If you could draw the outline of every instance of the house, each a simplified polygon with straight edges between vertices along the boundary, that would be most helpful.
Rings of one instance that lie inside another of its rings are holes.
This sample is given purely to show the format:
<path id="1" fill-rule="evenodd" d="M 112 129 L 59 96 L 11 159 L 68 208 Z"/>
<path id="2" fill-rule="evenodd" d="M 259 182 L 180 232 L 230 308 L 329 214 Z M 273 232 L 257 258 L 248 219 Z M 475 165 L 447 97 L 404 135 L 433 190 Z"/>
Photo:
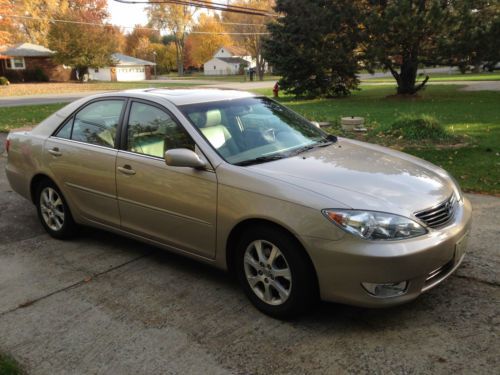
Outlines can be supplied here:
<path id="1" fill-rule="evenodd" d="M 21 43 L 10 46 L 0 46 L 0 76 L 4 76 L 12 82 L 37 81 L 68 81 L 71 77 L 72 69 L 61 64 L 57 64 L 53 59 L 55 52 L 43 46 L 29 43 Z"/>
<path id="2" fill-rule="evenodd" d="M 113 53 L 112 58 L 113 62 L 110 66 L 97 68 L 89 68 L 89 79 L 93 80 L 108 81 L 139 81 L 151 79 L 151 68 L 155 66 L 155 63 L 118 53 Z"/>
<path id="3" fill-rule="evenodd" d="M 241 69 L 255 66 L 255 63 L 249 53 L 243 49 L 238 47 L 221 47 L 214 55 L 212 59 L 208 61 L 204 64 L 204 75 L 231 75 L 242 74 Z"/>

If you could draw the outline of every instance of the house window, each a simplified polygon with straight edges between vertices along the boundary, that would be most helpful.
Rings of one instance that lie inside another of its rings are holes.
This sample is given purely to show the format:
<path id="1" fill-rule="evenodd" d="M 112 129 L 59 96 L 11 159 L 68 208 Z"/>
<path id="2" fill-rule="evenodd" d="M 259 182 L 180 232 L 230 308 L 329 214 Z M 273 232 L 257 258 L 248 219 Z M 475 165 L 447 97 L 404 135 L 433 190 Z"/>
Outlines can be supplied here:
<path id="1" fill-rule="evenodd" d="M 99 68 L 95 68 L 94 71 L 96 73 L 100 72 L 99 71 Z"/>
<path id="2" fill-rule="evenodd" d="M 25 62 L 24 57 L 15 57 L 6 60 L 7 68 L 8 69 L 17 70 L 21 70 L 25 69 Z"/>
<path id="3" fill-rule="evenodd" d="M 216 66 L 214 66 L 214 70 L 216 70 Z"/>

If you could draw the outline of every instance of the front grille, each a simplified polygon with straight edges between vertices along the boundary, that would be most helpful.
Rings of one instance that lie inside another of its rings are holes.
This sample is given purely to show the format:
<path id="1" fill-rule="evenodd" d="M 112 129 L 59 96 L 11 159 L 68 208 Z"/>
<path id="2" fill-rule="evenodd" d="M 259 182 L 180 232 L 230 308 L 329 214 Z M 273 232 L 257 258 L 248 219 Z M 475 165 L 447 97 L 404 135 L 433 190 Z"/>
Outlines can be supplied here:
<path id="1" fill-rule="evenodd" d="M 457 201 L 454 193 L 450 198 L 434 207 L 415 213 L 415 216 L 428 226 L 428 227 L 433 228 L 438 228 L 443 226 L 449 223 L 453 217 L 456 207 Z"/>

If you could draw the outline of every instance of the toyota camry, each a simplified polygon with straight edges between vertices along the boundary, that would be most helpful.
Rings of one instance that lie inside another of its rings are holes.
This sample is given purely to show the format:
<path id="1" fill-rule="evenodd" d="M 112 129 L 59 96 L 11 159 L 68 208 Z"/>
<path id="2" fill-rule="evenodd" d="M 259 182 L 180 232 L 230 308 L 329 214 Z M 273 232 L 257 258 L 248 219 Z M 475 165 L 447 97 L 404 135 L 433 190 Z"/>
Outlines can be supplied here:
<path id="1" fill-rule="evenodd" d="M 264 313 L 281 319 L 305 312 L 319 299 L 369 307 L 391 306 L 409 301 L 442 282 L 459 267 L 464 257 L 471 220 L 471 206 L 454 179 L 444 170 L 421 159 L 384 147 L 329 135 L 307 120 L 274 100 L 245 92 L 209 89 L 189 90 L 147 89 L 95 95 L 73 102 L 55 113 L 31 130 L 10 133 L 6 142 L 8 157 L 6 172 L 12 189 L 36 205 L 41 224 L 50 235 L 59 239 L 71 238 L 81 225 L 103 228 L 210 264 L 234 273 L 251 302 Z"/>

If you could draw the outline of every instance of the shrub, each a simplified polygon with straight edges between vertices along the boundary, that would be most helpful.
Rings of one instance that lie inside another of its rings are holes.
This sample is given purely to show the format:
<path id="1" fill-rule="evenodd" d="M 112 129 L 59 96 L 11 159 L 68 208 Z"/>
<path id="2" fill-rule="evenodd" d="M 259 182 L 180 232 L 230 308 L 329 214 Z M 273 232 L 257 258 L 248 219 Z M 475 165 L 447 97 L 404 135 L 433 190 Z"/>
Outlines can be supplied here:
<path id="1" fill-rule="evenodd" d="M 14 83 L 22 82 L 24 81 L 24 77 L 21 70 L 8 70 L 7 72 L 6 70 L 5 78 L 8 79 L 9 82 Z"/>
<path id="2" fill-rule="evenodd" d="M 36 68 L 37 69 L 23 70 L 13 70 L 7 71 L 6 76 L 10 82 L 16 82 L 14 83 L 25 82 L 48 82 L 49 80 L 48 76 L 44 73 L 42 69 Z"/>
<path id="3" fill-rule="evenodd" d="M 0 76 L 0 86 L 6 86 L 10 84 L 9 80 L 6 77 Z"/>
<path id="4" fill-rule="evenodd" d="M 401 116 L 393 123 L 389 127 L 385 129 L 384 133 L 391 135 L 398 138 L 403 138 L 407 140 L 443 140 L 451 138 L 451 136 L 437 119 L 428 115 L 422 115 L 406 114 Z"/>
<path id="5" fill-rule="evenodd" d="M 33 82 L 48 82 L 49 80 L 47 76 L 43 71 L 42 69 L 38 68 L 37 68 L 33 70 L 27 70 L 26 73 L 26 81 Z"/>

